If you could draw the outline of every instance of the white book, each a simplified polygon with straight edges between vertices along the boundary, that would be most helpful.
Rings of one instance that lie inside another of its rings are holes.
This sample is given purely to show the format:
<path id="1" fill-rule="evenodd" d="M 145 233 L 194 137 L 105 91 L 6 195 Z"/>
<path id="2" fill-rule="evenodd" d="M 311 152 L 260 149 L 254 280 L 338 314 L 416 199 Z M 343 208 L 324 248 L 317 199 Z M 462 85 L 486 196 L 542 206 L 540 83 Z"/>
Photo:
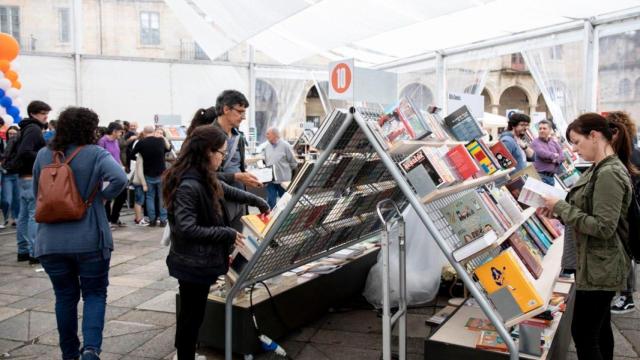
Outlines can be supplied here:
<path id="1" fill-rule="evenodd" d="M 544 201 L 543 196 L 557 198 L 564 200 L 566 198 L 567 192 L 561 189 L 551 186 L 531 177 L 528 177 L 524 185 L 518 198 L 518 201 L 532 207 L 544 207 Z"/>
<path id="2" fill-rule="evenodd" d="M 459 248 L 453 251 L 453 256 L 456 261 L 461 261 L 487 248 L 497 241 L 497 236 L 495 231 L 491 230 L 479 238 L 475 239 Z"/>

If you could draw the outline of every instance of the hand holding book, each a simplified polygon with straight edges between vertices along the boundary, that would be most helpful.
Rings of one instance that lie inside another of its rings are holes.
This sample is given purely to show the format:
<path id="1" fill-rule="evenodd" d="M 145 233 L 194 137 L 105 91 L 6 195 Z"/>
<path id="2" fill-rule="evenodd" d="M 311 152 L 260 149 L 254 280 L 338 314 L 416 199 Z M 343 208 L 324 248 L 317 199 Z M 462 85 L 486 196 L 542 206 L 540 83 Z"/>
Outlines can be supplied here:
<path id="1" fill-rule="evenodd" d="M 561 199 L 550 196 L 543 196 L 545 195 L 541 196 L 544 201 L 544 206 L 540 208 L 539 209 L 541 215 L 548 217 L 553 217 L 553 210 L 555 206 L 559 200 Z"/>

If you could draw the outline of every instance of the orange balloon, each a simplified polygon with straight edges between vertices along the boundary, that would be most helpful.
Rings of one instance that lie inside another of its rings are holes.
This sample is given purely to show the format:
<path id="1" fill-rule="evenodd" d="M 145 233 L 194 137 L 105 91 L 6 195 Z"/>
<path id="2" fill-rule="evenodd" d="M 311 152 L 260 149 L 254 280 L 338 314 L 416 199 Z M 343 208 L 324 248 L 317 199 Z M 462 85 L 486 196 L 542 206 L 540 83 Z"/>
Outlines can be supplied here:
<path id="1" fill-rule="evenodd" d="M 12 82 L 12 86 L 17 89 L 21 89 L 22 87 L 22 85 L 20 81 L 16 80 L 17 81 Z"/>
<path id="2" fill-rule="evenodd" d="M 10 61 L 14 60 L 17 56 L 19 52 L 19 45 L 15 38 L 14 38 L 8 34 L 4 33 L 0 33 L 0 59 Z"/>
<path id="3" fill-rule="evenodd" d="M 4 74 L 5 73 L 10 70 L 10 62 L 6 60 L 0 60 L 0 72 L 1 70 Z"/>
<path id="4" fill-rule="evenodd" d="M 11 81 L 12 82 L 13 82 L 17 81 L 18 77 L 17 73 L 16 73 L 12 70 L 10 70 L 5 73 L 5 77 Z"/>

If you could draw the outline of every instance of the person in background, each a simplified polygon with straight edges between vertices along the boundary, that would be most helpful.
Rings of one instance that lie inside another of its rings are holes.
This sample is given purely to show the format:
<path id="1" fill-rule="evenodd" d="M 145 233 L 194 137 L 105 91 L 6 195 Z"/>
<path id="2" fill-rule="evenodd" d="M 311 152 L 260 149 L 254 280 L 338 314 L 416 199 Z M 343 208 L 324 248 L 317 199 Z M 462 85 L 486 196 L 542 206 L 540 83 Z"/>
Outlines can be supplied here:
<path id="1" fill-rule="evenodd" d="M 122 150 L 124 155 L 124 159 L 123 163 L 125 167 L 125 171 L 129 174 L 131 170 L 130 167 L 130 162 L 136 159 L 131 157 L 131 152 L 133 148 L 133 144 L 138 140 L 138 132 L 137 134 L 138 123 L 134 121 L 129 123 L 129 131 L 125 132 L 123 138 L 125 141 L 125 148 L 126 149 Z"/>
<path id="2" fill-rule="evenodd" d="M 228 272 L 230 250 L 233 245 L 244 246 L 244 236 L 230 226 L 228 214 L 222 204 L 223 199 L 228 202 L 238 202 L 257 207 L 264 213 L 269 211 L 269 207 L 263 199 L 219 181 L 215 173 L 222 164 L 227 153 L 227 136 L 218 128 L 210 126 L 200 126 L 193 130 L 184 143 L 175 164 L 163 176 L 163 197 L 168 210 L 171 235 L 171 247 L 166 262 L 171 276 L 178 279 L 180 299 L 175 336 L 175 345 L 177 349 L 177 360 L 194 359 L 199 329 L 203 321 L 209 288 L 219 276 Z"/>
<path id="3" fill-rule="evenodd" d="M 1 116 L 0 118 L 0 139 L 7 141 L 7 133 L 9 126 Z"/>
<path id="4" fill-rule="evenodd" d="M 527 158 L 532 159 L 534 155 L 533 151 L 526 143 L 523 139 L 531 121 L 528 115 L 515 112 L 509 115 L 507 131 L 502 132 L 500 135 L 499 140 L 503 142 L 505 146 L 516 160 L 518 162 L 514 172 L 524 169 L 527 165 Z"/>
<path id="5" fill-rule="evenodd" d="M 2 195 L 0 203 L 4 218 L 4 225 L 5 227 L 9 225 L 9 218 L 12 218 L 11 225 L 16 227 L 16 221 L 19 217 L 20 203 L 20 194 L 18 184 L 18 175 L 15 169 L 4 169 L 2 177 Z M 4 165 L 7 155 L 11 153 L 16 144 L 20 130 L 17 126 L 13 125 L 7 129 L 7 140 L 5 150 L 2 156 L 1 162 Z"/>
<path id="6" fill-rule="evenodd" d="M 119 140 L 122 136 L 124 130 L 122 125 L 112 121 L 108 126 L 105 135 L 99 139 L 97 145 L 108 151 L 113 157 L 116 162 L 121 165 L 120 147 Z M 122 227 L 127 225 L 119 219 L 121 210 L 127 198 L 127 190 L 125 189 L 116 197 L 113 202 L 109 201 L 105 202 L 105 208 L 108 219 L 112 227 Z"/>
<path id="7" fill-rule="evenodd" d="M 134 210 L 135 214 L 134 221 L 138 226 L 148 226 L 149 222 L 145 219 L 143 207 L 145 202 L 146 193 L 148 189 L 144 174 L 143 160 L 142 155 L 138 153 L 135 159 L 135 167 L 133 170 L 132 183 L 134 187 Z M 136 140 L 131 144 L 133 148 L 139 141 L 144 138 L 144 133 L 142 132 L 136 136 Z"/>
<path id="8" fill-rule="evenodd" d="M 51 107 L 44 102 L 36 100 L 31 102 L 27 108 L 28 117 L 19 123 L 21 131 L 20 137 L 16 145 L 16 157 L 7 161 L 13 162 L 12 169 L 17 169 L 18 177 L 18 184 L 20 191 L 20 209 L 16 233 L 18 245 L 18 261 L 24 261 L 29 260 L 30 264 L 35 264 L 39 263 L 34 255 L 35 241 L 37 226 L 35 219 L 35 201 L 32 172 L 37 153 L 46 144 L 43 137 L 42 129 L 47 120 Z"/>
<path id="9" fill-rule="evenodd" d="M 43 137 L 46 143 L 49 143 L 51 140 L 55 135 L 56 131 L 56 127 L 57 121 L 55 120 L 50 120 L 48 123 L 48 129 L 44 132 Z"/>
<path id="10" fill-rule="evenodd" d="M 165 161 L 165 154 L 168 150 L 165 139 L 158 137 L 154 135 L 155 130 L 153 126 L 144 126 L 144 137 L 133 147 L 132 156 L 136 156 L 138 154 L 142 154 L 143 164 L 143 170 L 148 190 L 146 194 L 145 201 L 147 212 L 149 216 L 149 226 L 154 226 L 159 225 L 164 227 L 167 223 L 167 212 L 162 201 L 162 192 L 161 177 L 166 168 Z M 158 201 L 159 209 L 155 208 L 156 200 Z"/>
<path id="11" fill-rule="evenodd" d="M 555 182 L 554 176 L 564 159 L 563 151 L 561 147 L 552 137 L 552 123 L 546 120 L 541 120 L 538 124 L 538 138 L 534 139 L 531 144 L 531 147 L 535 154 L 534 166 L 544 183 L 554 186 Z"/>
<path id="12" fill-rule="evenodd" d="M 273 168 L 274 181 L 267 183 L 267 202 L 271 208 L 274 208 L 278 199 L 284 194 L 285 190 L 280 183 L 291 181 L 292 173 L 297 167 L 297 162 L 291 145 L 281 139 L 279 130 L 274 127 L 267 129 L 266 136 L 269 143 L 264 147 L 263 154 L 265 161 L 265 165 Z"/>
<path id="13" fill-rule="evenodd" d="M 545 206 L 540 208 L 541 214 L 549 216 L 556 214 L 566 224 L 576 229 L 574 236 L 577 258 L 575 304 L 571 330 L 579 359 L 613 359 L 614 339 L 611 326 L 611 302 L 616 292 L 625 289 L 626 278 L 630 265 L 630 258 L 626 251 L 626 244 L 629 240 L 627 215 L 632 195 L 632 188 L 629 173 L 633 174 L 637 170 L 630 164 L 631 140 L 624 126 L 608 120 L 596 113 L 585 113 L 569 124 L 565 134 L 573 145 L 573 149 L 585 160 L 593 162 L 593 166 L 585 171 L 564 200 L 545 196 Z M 618 138 L 613 141 L 614 133 Z"/>
<path id="14" fill-rule="evenodd" d="M 615 297 L 611 306 L 611 312 L 615 314 L 623 314 L 633 312 L 635 308 L 635 304 L 633 298 L 633 294 L 636 290 L 636 266 L 634 261 L 632 261 L 628 275 L 625 289 L 621 290 L 619 296 Z M 621 124 L 626 128 L 628 133 L 632 139 L 632 149 L 631 163 L 638 169 L 640 169 L 640 150 L 637 143 L 637 138 L 631 134 L 636 134 L 637 130 L 634 122 L 626 112 L 618 111 L 608 112 L 606 117 L 609 121 Z M 640 177 L 636 176 L 633 178 L 634 184 L 638 184 Z M 614 134 L 614 141 L 618 140 L 617 134 Z"/>
<path id="15" fill-rule="evenodd" d="M 56 137 L 52 141 L 49 146 L 39 151 L 33 168 L 34 181 L 33 188 L 37 197 L 39 175 L 43 168 L 53 162 L 53 151 L 62 151 L 67 157 L 80 146 L 84 146 L 69 164 L 76 180 L 77 188 L 83 199 L 89 199 L 92 193 L 96 193 L 95 199 L 81 220 L 51 224 L 39 223 L 35 252 L 52 283 L 55 295 L 55 309 L 60 346 L 63 359 L 97 360 L 101 351 L 106 305 L 109 266 L 111 253 L 113 249 L 113 241 L 103 203 L 121 193 L 127 182 L 127 178 L 120 164 L 104 149 L 95 145 L 98 116 L 90 109 L 69 107 L 60 114 Z M 77 333 L 78 323 L 78 313 L 77 306 L 81 295 L 83 299 L 82 322 L 83 347 L 81 347 Z M 103 182 L 108 182 L 107 186 L 103 189 Z"/>

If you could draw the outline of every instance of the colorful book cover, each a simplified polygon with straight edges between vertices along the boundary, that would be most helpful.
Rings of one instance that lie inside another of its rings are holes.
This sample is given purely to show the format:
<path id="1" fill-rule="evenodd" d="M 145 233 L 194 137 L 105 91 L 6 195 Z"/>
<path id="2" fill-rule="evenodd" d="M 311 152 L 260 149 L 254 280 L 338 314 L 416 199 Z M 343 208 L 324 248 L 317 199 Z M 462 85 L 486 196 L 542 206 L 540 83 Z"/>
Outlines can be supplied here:
<path id="1" fill-rule="evenodd" d="M 551 219 L 548 218 L 544 216 L 535 214 L 538 218 L 553 237 L 555 239 L 557 239 L 561 235 L 558 231 L 554 226 Z"/>
<path id="2" fill-rule="evenodd" d="M 403 97 L 400 100 L 396 109 L 398 115 L 406 121 L 410 126 L 413 132 L 414 139 L 420 139 L 424 137 L 429 136 L 432 132 L 432 130 L 428 124 L 427 120 L 423 116 L 422 114 L 412 101 L 408 98 Z"/>
<path id="3" fill-rule="evenodd" d="M 547 248 L 551 247 L 552 243 L 552 239 L 551 239 L 544 234 L 544 232 L 542 232 L 531 218 L 530 218 L 524 223 L 529 226 L 535 234 L 537 236 L 538 236 Z"/>
<path id="4" fill-rule="evenodd" d="M 503 169 L 514 167 L 517 165 L 517 161 L 515 159 L 502 142 L 498 140 L 498 142 L 491 146 L 490 148 L 492 152 L 500 164 Z"/>
<path id="5" fill-rule="evenodd" d="M 426 121 L 420 112 L 415 109 L 408 99 L 402 98 L 382 115 L 378 119 L 377 123 L 380 128 L 382 135 L 387 141 L 390 144 L 403 140 L 409 140 L 418 139 L 430 135 L 432 132 Z"/>
<path id="6" fill-rule="evenodd" d="M 477 192 L 472 191 L 439 210 L 450 225 L 454 234 L 465 244 L 483 235 L 492 229 L 499 236 L 505 232 L 501 226 L 492 215 Z"/>
<path id="7" fill-rule="evenodd" d="M 518 234 L 514 233 L 509 237 L 508 241 L 509 245 L 513 248 L 515 252 L 520 258 L 525 265 L 528 270 L 536 280 L 539 278 L 543 271 L 542 265 L 539 259 L 532 253 L 530 248 Z"/>
<path id="8" fill-rule="evenodd" d="M 265 214 L 253 214 L 251 215 L 246 215 L 241 217 L 241 222 L 245 225 L 253 232 L 257 235 L 261 236 L 270 220 L 269 216 Z"/>
<path id="9" fill-rule="evenodd" d="M 477 268 L 474 272 L 480 283 L 487 292 L 491 294 L 502 288 L 506 287 L 522 312 L 525 313 L 544 305 L 541 297 L 527 278 L 524 272 L 525 270 L 518 259 L 513 249 L 509 248 L 491 260 Z"/>
<path id="10" fill-rule="evenodd" d="M 518 199 L 523 187 L 526 182 L 526 180 L 524 176 L 520 176 L 518 177 L 514 177 L 506 183 L 506 187 L 512 195 L 514 199 Z M 525 209 L 529 207 L 525 204 L 521 204 L 521 208 Z"/>
<path id="11" fill-rule="evenodd" d="M 444 118 L 445 124 L 459 141 L 470 141 L 482 137 L 483 133 L 478 123 L 465 104 L 461 107 L 454 111 Z"/>
<path id="12" fill-rule="evenodd" d="M 476 348 L 480 349 L 491 350 L 503 351 L 504 352 L 508 351 L 507 345 L 504 341 L 496 331 L 481 331 L 478 337 L 476 344 Z"/>
<path id="13" fill-rule="evenodd" d="M 478 163 L 480 167 L 485 173 L 490 175 L 494 173 L 498 170 L 481 146 L 476 140 L 473 140 L 468 143 L 465 146 L 468 151 L 475 159 Z"/>
<path id="14" fill-rule="evenodd" d="M 463 145 L 456 145 L 447 152 L 447 156 L 452 164 L 455 168 L 459 174 L 461 178 L 465 180 L 472 177 L 477 174 L 480 170 L 477 164 Z"/>
<path id="15" fill-rule="evenodd" d="M 553 242 L 557 237 L 552 234 L 551 234 L 538 217 L 534 215 L 529 219 L 534 222 L 538 229 L 540 229 L 542 233 L 546 236 L 546 238 L 550 240 L 550 243 L 554 243 Z"/>
<path id="16" fill-rule="evenodd" d="M 465 325 L 466 328 L 470 330 L 477 331 L 484 331 L 482 330 L 491 331 L 496 331 L 495 327 L 490 320 L 486 319 L 470 317 Z"/>
<path id="17" fill-rule="evenodd" d="M 543 249 L 545 249 L 544 250 L 545 255 L 548 250 L 549 246 L 547 246 L 546 242 L 540 237 L 536 233 L 531 226 L 531 225 L 526 222 L 522 226 L 538 248 Z"/>
<path id="18" fill-rule="evenodd" d="M 416 174 L 424 179 L 429 178 L 437 188 L 445 183 L 445 182 L 429 159 L 424 148 L 420 148 L 400 162 L 399 165 L 406 174 Z"/>
<path id="19" fill-rule="evenodd" d="M 522 226 L 518 228 L 517 232 L 520 237 L 526 242 L 534 246 L 534 248 L 538 250 L 538 251 L 542 256 L 546 255 L 547 251 L 547 249 L 542 242 L 538 241 L 531 236 L 524 226 Z"/>

